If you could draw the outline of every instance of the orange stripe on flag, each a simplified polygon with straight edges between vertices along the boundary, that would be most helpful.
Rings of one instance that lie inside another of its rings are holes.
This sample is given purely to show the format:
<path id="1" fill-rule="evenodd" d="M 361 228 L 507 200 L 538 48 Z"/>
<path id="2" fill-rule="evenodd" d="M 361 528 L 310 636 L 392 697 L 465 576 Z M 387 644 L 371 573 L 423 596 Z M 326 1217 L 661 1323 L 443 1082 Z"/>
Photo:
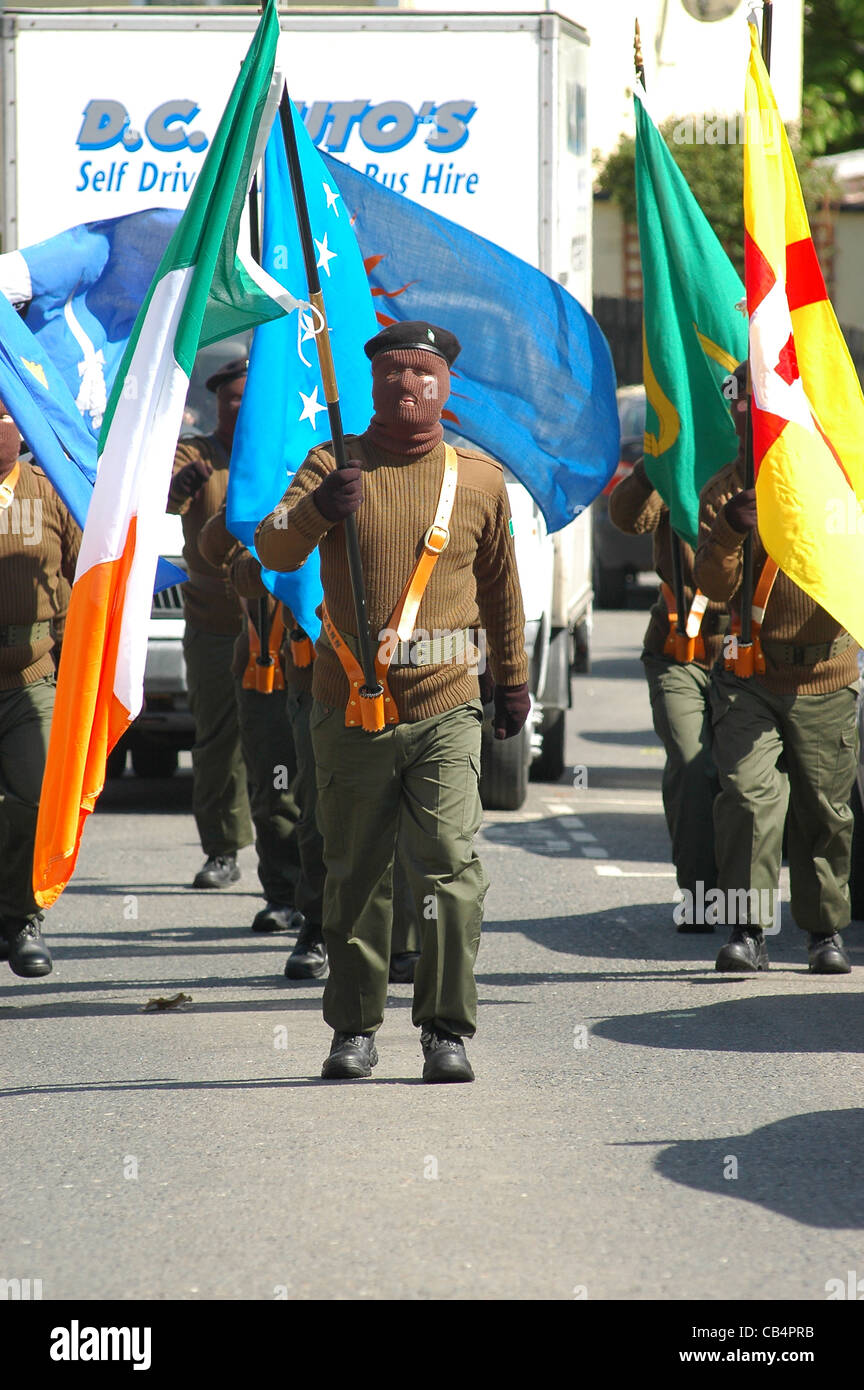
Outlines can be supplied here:
<path id="1" fill-rule="evenodd" d="M 131 717 L 113 692 L 127 581 L 135 552 L 136 518 L 131 519 L 123 552 L 118 559 L 94 565 L 75 581 L 69 604 L 48 753 L 42 787 L 34 853 L 34 893 L 39 906 L 50 907 L 60 895 L 74 872 L 84 824 L 104 786 L 107 755 L 131 723 Z"/>

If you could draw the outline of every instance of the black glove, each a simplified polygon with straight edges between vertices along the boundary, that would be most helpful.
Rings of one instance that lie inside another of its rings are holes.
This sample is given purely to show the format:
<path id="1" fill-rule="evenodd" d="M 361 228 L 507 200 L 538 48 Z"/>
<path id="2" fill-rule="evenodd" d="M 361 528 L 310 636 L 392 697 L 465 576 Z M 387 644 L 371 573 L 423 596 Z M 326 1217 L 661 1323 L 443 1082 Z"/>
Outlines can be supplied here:
<path id="1" fill-rule="evenodd" d="M 334 524 L 343 521 L 358 509 L 363 500 L 362 479 L 361 469 L 356 463 L 350 463 L 346 468 L 332 470 L 312 494 L 317 508 L 326 519 Z"/>
<path id="2" fill-rule="evenodd" d="M 496 739 L 504 739 L 512 737 L 519 733 L 526 721 L 530 711 L 530 699 L 528 683 L 513 687 L 494 685 L 494 701 L 495 711 L 493 721 L 494 735 Z"/>
<path id="3" fill-rule="evenodd" d="M 180 498 L 193 497 L 205 484 L 213 472 L 213 465 L 202 458 L 194 460 L 187 464 L 174 475 L 169 489 L 175 496 Z"/>
<path id="4" fill-rule="evenodd" d="M 755 487 L 743 490 L 735 495 L 724 505 L 724 515 L 731 528 L 740 533 L 745 533 L 756 528 L 757 522 L 756 491 Z"/>

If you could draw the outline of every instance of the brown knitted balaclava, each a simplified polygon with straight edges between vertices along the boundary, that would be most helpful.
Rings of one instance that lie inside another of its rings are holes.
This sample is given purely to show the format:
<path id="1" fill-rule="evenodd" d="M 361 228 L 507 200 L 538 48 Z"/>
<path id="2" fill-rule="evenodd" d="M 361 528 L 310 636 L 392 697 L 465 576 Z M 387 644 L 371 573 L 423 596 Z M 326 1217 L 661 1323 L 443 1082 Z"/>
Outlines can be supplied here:
<path id="1" fill-rule="evenodd" d="M 444 436 L 440 420 L 441 412 L 450 394 L 450 373 L 446 360 L 436 353 L 414 348 L 401 348 L 377 354 L 372 361 L 372 392 L 374 413 L 366 434 L 371 442 L 387 451 L 408 457 L 418 456 L 431 450 Z"/>
<path id="2" fill-rule="evenodd" d="M 21 450 L 21 437 L 16 425 L 8 414 L 4 403 L 0 400 L 0 476 L 4 476 L 9 473 L 17 460 Z"/>

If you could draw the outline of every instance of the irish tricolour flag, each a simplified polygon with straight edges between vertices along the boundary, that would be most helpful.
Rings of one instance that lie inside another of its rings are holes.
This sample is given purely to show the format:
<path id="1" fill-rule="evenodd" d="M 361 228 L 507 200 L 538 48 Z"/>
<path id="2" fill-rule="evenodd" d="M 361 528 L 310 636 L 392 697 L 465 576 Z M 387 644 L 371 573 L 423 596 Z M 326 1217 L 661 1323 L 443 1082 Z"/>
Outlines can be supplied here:
<path id="1" fill-rule="evenodd" d="M 186 210 L 163 257 L 135 325 L 113 387 L 100 434 L 98 474 L 88 515 L 68 614 L 53 723 L 42 792 L 34 857 L 34 891 L 39 904 L 50 907 L 73 874 L 84 823 L 104 785 L 106 757 L 141 709 L 148 623 L 158 551 L 158 527 L 163 515 L 191 370 L 197 349 L 290 311 L 298 304 L 286 290 L 238 252 L 238 236 L 252 175 L 262 155 L 278 103 L 282 80 L 274 70 L 279 27 L 274 0 L 268 1 Z"/>

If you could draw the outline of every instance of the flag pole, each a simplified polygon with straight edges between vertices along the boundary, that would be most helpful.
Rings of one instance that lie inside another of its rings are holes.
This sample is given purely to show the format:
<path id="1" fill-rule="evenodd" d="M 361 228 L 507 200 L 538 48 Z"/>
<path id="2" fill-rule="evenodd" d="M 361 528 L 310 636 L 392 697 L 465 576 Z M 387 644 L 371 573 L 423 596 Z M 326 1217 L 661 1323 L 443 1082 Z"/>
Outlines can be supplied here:
<path id="1" fill-rule="evenodd" d="M 676 659 L 692 659 L 691 647 L 694 643 L 687 637 L 683 570 L 679 536 L 672 526 L 670 512 L 670 542 L 676 610 Z M 639 21 L 636 18 L 634 34 L 634 64 L 637 78 L 647 92 Z"/>
<path id="2" fill-rule="evenodd" d="M 256 688 L 267 693 L 272 689 L 272 674 L 269 680 L 264 671 L 275 666 L 275 661 L 269 650 L 271 628 L 269 599 L 266 595 L 259 598 L 257 607 L 258 617 L 257 625 L 259 641 L 259 651 L 256 661 L 256 667 L 264 668 L 256 680 Z M 256 264 L 261 264 L 261 246 L 258 195 L 258 179 L 256 171 L 253 177 L 248 200 L 248 205 L 251 255 Z"/>
<path id="3" fill-rule="evenodd" d="M 282 92 L 279 111 L 311 304 L 320 317 L 321 325 L 315 339 L 331 432 L 332 445 L 337 467 L 341 469 L 350 466 L 346 455 L 339 399 L 322 291 L 319 278 L 292 115 L 292 107 L 286 84 Z M 346 549 L 355 607 L 359 652 L 365 684 L 360 691 L 362 712 L 370 712 L 374 701 L 374 716 L 363 720 L 364 729 L 375 731 L 384 727 L 383 708 L 383 690 L 375 671 L 375 660 L 369 628 L 365 588 L 355 514 L 344 519 Z"/>
<path id="4" fill-rule="evenodd" d="M 753 553 L 753 532 L 749 529 L 745 536 L 742 554 L 741 615 L 741 647 L 752 648 Z M 752 408 L 752 385 L 750 371 L 749 346 L 746 377 L 747 405 L 744 448 L 745 458 L 745 489 L 752 489 L 755 485 L 755 467 L 753 447 Z M 770 73 L 773 9 L 772 0 L 763 0 L 762 11 L 761 52 L 766 68 Z"/>

